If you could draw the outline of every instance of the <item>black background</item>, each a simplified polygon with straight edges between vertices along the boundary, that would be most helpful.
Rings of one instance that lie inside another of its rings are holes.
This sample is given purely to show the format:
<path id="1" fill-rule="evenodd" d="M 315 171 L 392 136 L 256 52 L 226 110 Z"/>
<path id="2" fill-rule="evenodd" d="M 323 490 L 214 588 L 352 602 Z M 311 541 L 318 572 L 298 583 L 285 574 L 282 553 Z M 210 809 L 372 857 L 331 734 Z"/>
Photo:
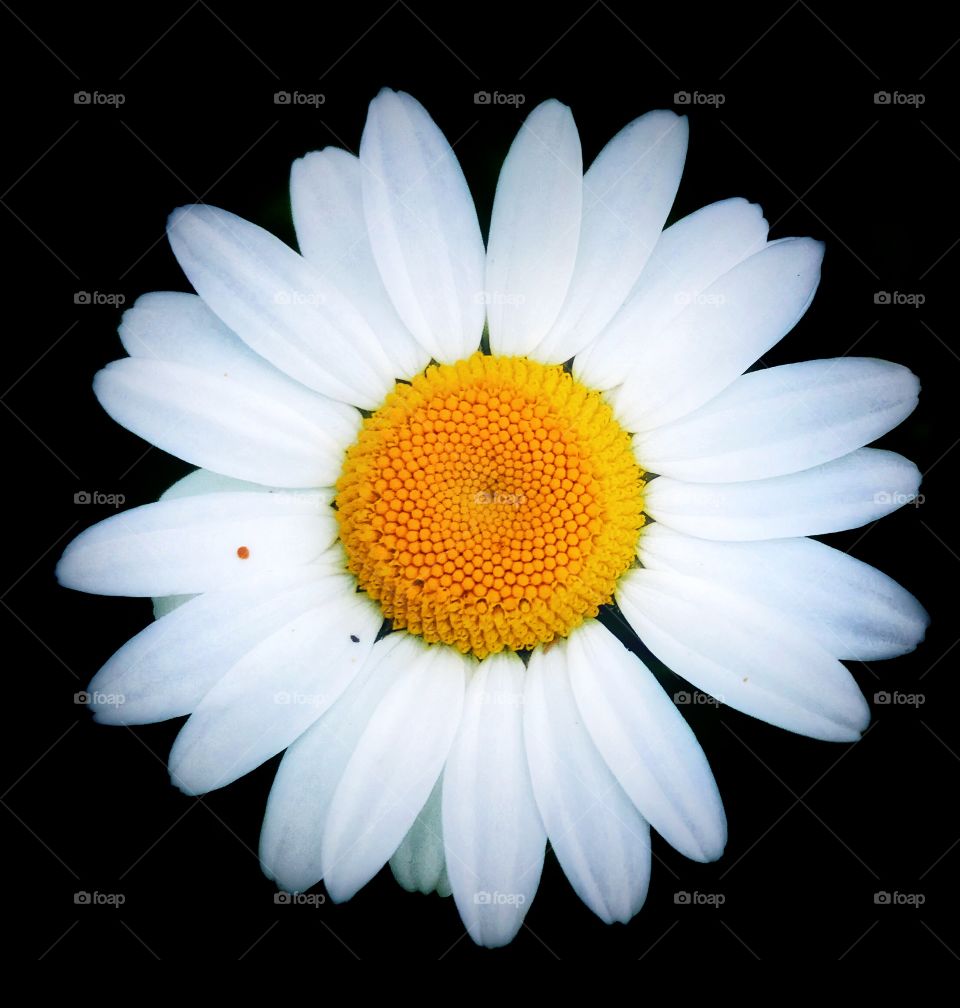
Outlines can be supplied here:
<path id="1" fill-rule="evenodd" d="M 180 722 L 129 730 L 96 726 L 74 697 L 108 656 L 150 619 L 147 601 L 84 596 L 55 586 L 52 567 L 68 539 L 113 509 L 73 503 L 79 491 L 124 494 L 127 507 L 148 502 L 189 468 L 118 427 L 98 408 L 89 386 L 95 370 L 120 355 L 115 304 L 75 304 L 78 292 L 126 298 L 157 289 L 187 289 L 163 235 L 168 211 L 197 198 L 231 210 L 293 241 L 287 193 L 289 163 L 306 151 L 334 143 L 356 151 L 368 102 L 384 84 L 418 96 L 456 147 L 486 229 L 499 165 L 525 112 L 551 95 L 572 106 L 588 162 L 617 129 L 649 108 L 672 107 L 691 115 L 690 150 L 672 220 L 719 198 L 740 195 L 762 203 L 774 237 L 808 234 L 827 241 L 822 285 L 811 309 L 765 364 L 851 353 L 903 361 L 920 375 L 924 390 L 918 411 L 881 443 L 914 459 L 925 474 L 923 503 L 828 541 L 887 571 L 918 595 L 934 616 L 928 639 L 913 656 L 851 668 L 870 700 L 879 691 L 922 694 L 922 706 L 874 704 L 874 724 L 860 743 L 840 747 L 790 735 L 722 707 L 685 707 L 714 768 L 731 823 L 728 849 L 716 865 L 693 865 L 657 839 L 648 904 L 629 926 L 605 927 L 578 902 L 551 855 L 525 928 L 503 956 L 644 958 L 693 965 L 716 960 L 860 958 L 876 963 L 956 958 L 960 948 L 952 894 L 958 860 L 955 586 L 960 549 L 949 477 L 957 460 L 956 383 L 960 370 L 955 315 L 958 250 L 956 82 L 960 28 L 938 4 L 912 3 L 891 20 L 873 5 L 842 7 L 784 0 L 759 13 L 618 3 L 556 4 L 538 15 L 521 4 L 431 7 L 421 4 L 257 5 L 248 12 L 222 2 L 76 7 L 45 12 L 15 0 L 0 7 L 7 144 L 0 174 L 8 307 L 0 433 L 6 458 L 3 608 L 7 711 L 3 792 L 8 952 L 33 959 L 260 958 L 293 965 L 356 957 L 490 958 L 465 937 L 452 901 L 405 894 L 385 871 L 346 906 L 278 907 L 255 858 L 261 818 L 277 759 L 220 792 L 189 800 L 169 785 L 164 762 Z M 523 94 L 525 107 L 475 104 L 477 91 Z M 278 90 L 325 95 L 319 107 L 274 104 Z M 75 892 L 123 894 L 123 907 L 76 905 Z M 678 892 L 723 894 L 722 907 L 679 905 Z M 679 91 L 723 95 L 723 105 L 676 106 Z M 74 103 L 78 91 L 124 95 L 123 106 Z M 877 905 L 877 892 L 920 894 L 923 906 Z M 878 291 L 924 296 L 923 306 L 876 304 Z M 879 91 L 923 95 L 923 105 L 874 102 Z"/>

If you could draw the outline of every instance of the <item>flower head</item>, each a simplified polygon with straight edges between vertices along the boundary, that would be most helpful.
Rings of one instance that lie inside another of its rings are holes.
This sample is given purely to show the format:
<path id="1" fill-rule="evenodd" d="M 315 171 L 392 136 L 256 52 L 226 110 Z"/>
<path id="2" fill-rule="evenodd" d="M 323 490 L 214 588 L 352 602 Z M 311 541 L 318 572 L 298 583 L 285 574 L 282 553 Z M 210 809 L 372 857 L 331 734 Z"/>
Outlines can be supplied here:
<path id="1" fill-rule="evenodd" d="M 170 216 L 170 244 L 197 294 L 147 293 L 124 316 L 119 335 L 129 355 L 96 375 L 95 393 L 117 422 L 199 468 L 153 502 L 91 527 L 68 546 L 57 571 L 62 584 L 88 592 L 154 597 L 158 619 L 120 649 L 92 681 L 91 696 L 124 696 L 123 705 L 94 704 L 98 721 L 131 724 L 189 715 L 169 757 L 172 780 L 190 795 L 224 786 L 285 749 L 267 807 L 260 850 L 264 871 L 289 892 L 324 882 L 334 900 L 348 899 L 388 862 L 405 889 L 451 894 L 474 941 L 495 947 L 513 939 L 537 891 L 547 839 L 576 892 L 604 921 L 629 921 L 646 899 L 651 828 L 693 860 L 719 858 L 727 835 L 722 803 L 707 760 L 684 719 L 644 664 L 595 618 L 614 603 L 651 652 L 693 685 L 734 708 L 813 738 L 850 742 L 866 728 L 870 710 L 842 659 L 885 659 L 911 650 L 923 636 L 927 616 L 914 598 L 881 573 L 807 536 L 865 525 L 912 498 L 920 484 L 916 466 L 891 452 L 864 447 L 911 414 L 919 387 L 909 370 L 885 361 L 845 357 L 745 372 L 804 315 L 818 284 L 823 246 L 805 237 L 770 240 L 760 209 L 739 198 L 710 205 L 664 230 L 686 153 L 687 120 L 655 111 L 625 126 L 584 172 L 571 110 L 552 100 L 535 108 L 523 125 L 500 172 L 487 247 L 456 155 L 426 112 L 410 95 L 383 90 L 371 105 L 358 156 L 328 148 L 295 162 L 290 190 L 300 255 L 254 225 L 209 206 L 184 207 Z"/>

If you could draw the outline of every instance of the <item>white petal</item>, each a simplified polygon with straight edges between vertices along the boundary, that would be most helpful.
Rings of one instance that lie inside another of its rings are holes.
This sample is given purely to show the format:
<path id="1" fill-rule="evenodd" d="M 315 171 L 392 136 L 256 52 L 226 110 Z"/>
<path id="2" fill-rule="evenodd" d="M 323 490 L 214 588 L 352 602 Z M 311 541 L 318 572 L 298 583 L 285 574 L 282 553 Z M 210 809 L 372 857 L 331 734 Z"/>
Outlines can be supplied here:
<path id="1" fill-rule="evenodd" d="M 367 409 L 377 409 L 396 378 L 372 328 L 355 307 L 312 265 L 268 232 L 226 211 L 203 205 L 181 207 L 170 216 L 167 229 L 171 247 L 186 275 L 204 301 L 246 344 L 285 373 L 324 395 Z"/>
<path id="2" fill-rule="evenodd" d="M 583 178 L 583 211 L 575 270 L 561 314 L 532 355 L 545 363 L 564 363 L 591 343 L 622 307 L 657 244 L 679 184 L 687 148 L 688 120 L 668 111 L 653 111 L 631 122 L 604 147 Z"/>
<path id="3" fill-rule="evenodd" d="M 235 381 L 227 372 L 217 376 L 184 365 L 130 358 L 111 363 L 94 377 L 94 391 L 103 408 L 120 424 L 156 446 L 191 463 L 266 485 L 304 488 L 332 484 L 338 476 L 349 439 L 338 445 L 325 429 L 311 423 L 280 400 L 271 399 Z M 356 429 L 361 420 L 357 413 Z"/>
<path id="4" fill-rule="evenodd" d="M 438 361 L 449 363 L 469 355 L 478 347 L 484 323 L 483 286 L 483 244 L 473 200 L 453 150 L 424 108 L 409 94 L 383 89 L 370 105 L 360 147 L 363 204 L 372 250 L 383 281 L 398 314 L 420 344 Z"/>
<path id="5" fill-rule="evenodd" d="M 336 521 L 327 494 L 275 492 L 267 493 L 217 493 L 153 503 L 116 514 L 84 531 L 67 547 L 57 567 L 57 578 L 65 587 L 107 595 L 152 596 L 199 593 L 273 570 L 311 563 L 323 553 L 336 537 Z"/>
<path id="6" fill-rule="evenodd" d="M 172 484 L 158 497 L 161 501 L 216 492 L 241 491 L 269 493 L 274 488 L 232 478 L 204 469 L 196 469 Z M 198 596 L 189 595 L 160 596 L 152 599 L 155 619 L 158 619 Z M 332 489 L 325 489 L 317 492 L 324 503 L 332 501 L 334 493 Z M 324 559 L 333 559 L 329 549 L 324 555 Z"/>
<path id="7" fill-rule="evenodd" d="M 368 237 L 362 202 L 360 165 L 358 157 L 336 148 L 311 153 L 293 163 L 291 176 L 291 200 L 294 224 L 301 253 L 364 314 L 392 363 L 397 377 L 410 378 L 429 363 L 429 353 L 419 346 L 394 309 L 379 274 Z"/>
<path id="8" fill-rule="evenodd" d="M 439 777 L 460 720 L 469 661 L 452 648 L 440 645 L 430 647 L 410 635 L 407 643 L 408 663 L 374 712 L 346 768 L 332 800 L 322 840 L 322 863 L 326 888 L 335 902 L 348 900 L 379 871 L 397 849 L 423 807 Z"/>
<path id="9" fill-rule="evenodd" d="M 209 373 L 221 375 L 226 371 L 239 382 L 263 395 L 283 402 L 318 426 L 332 424 L 341 427 L 349 420 L 351 431 L 355 430 L 356 410 L 340 402 L 326 398 L 276 368 L 242 341 L 197 295 L 180 292 L 151 292 L 140 297 L 124 314 L 118 332 L 124 348 L 132 358 L 181 364 Z"/>
<path id="10" fill-rule="evenodd" d="M 178 608 L 197 596 L 190 594 L 183 595 L 163 596 L 152 598 L 154 619 L 159 619 Z"/>
<path id="11" fill-rule="evenodd" d="M 622 385 L 609 394 L 622 424 L 632 431 L 648 430 L 686 415 L 723 390 L 794 327 L 809 306 L 819 281 L 824 244 L 805 238 L 790 238 L 771 243 L 719 278 L 642 347 L 630 363 Z"/>
<path id="12" fill-rule="evenodd" d="M 304 892 L 322 878 L 321 841 L 331 801 L 348 762 L 376 707 L 409 662 L 401 648 L 399 661 L 396 655 L 398 647 L 408 635 L 397 631 L 375 643 L 366 663 L 339 700 L 290 746 L 282 759 L 269 796 L 260 840 L 260 857 L 263 870 L 280 888 L 290 892 Z"/>
<path id="13" fill-rule="evenodd" d="M 442 777 L 436 783 L 426 803 L 390 860 L 390 866 L 396 880 L 407 891 L 429 894 L 444 886 L 445 874 L 445 862 L 442 829 L 441 807 Z"/>
<path id="14" fill-rule="evenodd" d="M 796 472 L 836 459 L 879 438 L 905 419 L 916 407 L 920 383 L 908 368 L 887 361 L 850 357 L 790 364 L 745 374 L 714 398 L 686 417 L 634 437 L 634 452 L 647 471 L 695 482 L 730 482 L 765 478 Z"/>
<path id="15" fill-rule="evenodd" d="M 740 483 L 688 483 L 662 476 L 649 482 L 645 490 L 645 510 L 656 520 L 676 530 L 704 538 L 742 541 L 822 534 L 859 527 L 896 510 L 916 496 L 921 476 L 915 465 L 896 453 L 864 447 L 843 457 L 799 473 Z"/>
<path id="16" fill-rule="evenodd" d="M 596 389 L 607 389 L 621 383 L 626 367 L 639 360 L 656 339 L 660 331 L 711 284 L 739 263 L 764 247 L 768 229 L 760 207 L 741 198 L 732 198 L 709 205 L 682 219 L 663 232 L 630 297 L 602 334 L 575 359 L 572 371 L 578 379 Z"/>
<path id="17" fill-rule="evenodd" d="M 288 892 L 304 892 L 323 878 L 320 849 L 331 801 L 351 757 L 374 712 L 406 662 L 396 660 L 392 655 L 406 635 L 401 632 L 389 634 L 375 643 L 366 662 L 337 703 L 288 748 L 283 756 L 267 801 L 260 841 L 260 863 L 266 876 Z"/>
<path id="18" fill-rule="evenodd" d="M 97 673 L 90 685 L 91 704 L 99 722 L 114 724 L 140 724 L 164 720 L 189 714 L 223 675 L 246 653 L 285 624 L 300 615 L 322 596 L 320 581 L 331 573 L 327 565 L 309 565 L 256 576 L 239 585 L 195 596 L 151 624 L 120 648 Z"/>
<path id="19" fill-rule="evenodd" d="M 837 658 L 865 661 L 894 657 L 912 651 L 922 638 L 929 619 L 920 602 L 888 576 L 845 553 L 814 540 L 802 538 L 735 543 L 710 541 L 683 535 L 657 522 L 643 529 L 638 554 L 646 569 L 671 571 L 704 579 L 778 610 Z"/>
<path id="20" fill-rule="evenodd" d="M 448 877 L 460 916 L 472 939 L 479 944 L 495 948 L 509 943 L 519 930 L 538 887 L 543 864 L 546 836 L 535 802 L 526 759 L 522 723 L 524 664 L 515 654 L 501 653 L 483 660 L 468 687 L 461 726 L 450 753 L 444 774 L 442 804 L 443 833 Z"/>
<path id="21" fill-rule="evenodd" d="M 524 734 L 535 798 L 551 845 L 573 888 L 589 908 L 607 923 L 626 922 L 638 912 L 646 897 L 651 867 L 650 828 L 618 783 L 592 742 L 574 698 L 567 669 L 566 641 L 545 650 L 535 649 L 528 665 L 524 698 Z"/>
<path id="22" fill-rule="evenodd" d="M 696 861 L 713 861 L 721 855 L 726 841 L 726 821 L 720 796 L 706 757 L 689 726 L 646 666 L 598 622 L 591 620 L 568 637 L 566 657 L 573 692 L 584 723 L 603 759 L 644 818 L 675 848 Z"/>
<path id="23" fill-rule="evenodd" d="M 202 468 L 194 470 L 172 484 L 160 495 L 159 500 L 163 501 L 218 492 L 256 492 L 267 493 L 277 488 L 229 477 Z M 332 488 L 326 488 L 315 492 L 326 502 L 332 501 L 334 494 Z"/>
<path id="24" fill-rule="evenodd" d="M 180 732 L 170 754 L 169 767 L 172 781 L 187 794 L 201 794 L 232 782 L 287 747 L 337 700 L 364 664 L 383 620 L 379 608 L 364 595 L 356 592 L 356 581 L 348 575 L 331 575 L 318 583 L 318 595 L 311 607 L 289 621 L 245 654 L 208 692 Z"/>
<path id="25" fill-rule="evenodd" d="M 832 741 L 855 741 L 869 722 L 869 708 L 849 671 L 820 645 L 776 610 L 708 582 L 667 571 L 635 570 L 622 577 L 616 594 L 619 607 L 648 648 L 677 674 L 725 704 L 777 726 L 815 738 Z"/>
<path id="26" fill-rule="evenodd" d="M 355 439 L 361 419 L 354 408 L 319 395 L 288 377 L 252 351 L 213 314 L 196 295 L 156 291 L 143 296 L 124 314 L 119 336 L 132 359 L 115 362 L 98 374 L 93 389 L 109 414 L 126 427 L 172 454 L 222 473 L 272 485 L 317 486 L 336 480 L 345 448 Z"/>
<path id="27" fill-rule="evenodd" d="M 528 116 L 512 144 L 500 172 L 491 217 L 485 280 L 490 343 L 493 354 L 520 355 L 528 353 L 545 337 L 556 320 L 567 295 L 576 262 L 582 212 L 583 192 L 582 159 L 579 136 L 570 109 L 553 99 L 538 105 Z"/>

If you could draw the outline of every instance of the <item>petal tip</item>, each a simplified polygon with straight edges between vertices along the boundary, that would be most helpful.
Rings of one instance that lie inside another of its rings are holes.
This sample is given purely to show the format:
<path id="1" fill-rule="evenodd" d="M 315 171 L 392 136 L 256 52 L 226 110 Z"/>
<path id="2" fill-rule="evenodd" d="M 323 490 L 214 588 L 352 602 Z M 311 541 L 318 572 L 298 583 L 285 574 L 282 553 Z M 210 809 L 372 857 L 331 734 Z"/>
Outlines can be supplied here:
<path id="1" fill-rule="evenodd" d="M 196 203 L 194 204 L 187 204 L 176 208 L 168 215 L 166 228 L 168 235 L 177 231 L 182 227 L 182 220 L 192 212 L 194 212 L 203 204 Z"/>
<path id="2" fill-rule="evenodd" d="M 359 890 L 361 886 L 355 884 L 349 879 L 339 877 L 334 869 L 329 874 L 325 872 L 323 877 L 324 885 L 331 902 L 338 904 L 349 901 Z"/>
<path id="3" fill-rule="evenodd" d="M 77 541 L 81 538 L 82 534 L 68 544 L 56 565 L 54 573 L 57 581 L 62 587 L 74 590 L 83 590 L 80 585 L 80 566 L 77 561 Z"/>

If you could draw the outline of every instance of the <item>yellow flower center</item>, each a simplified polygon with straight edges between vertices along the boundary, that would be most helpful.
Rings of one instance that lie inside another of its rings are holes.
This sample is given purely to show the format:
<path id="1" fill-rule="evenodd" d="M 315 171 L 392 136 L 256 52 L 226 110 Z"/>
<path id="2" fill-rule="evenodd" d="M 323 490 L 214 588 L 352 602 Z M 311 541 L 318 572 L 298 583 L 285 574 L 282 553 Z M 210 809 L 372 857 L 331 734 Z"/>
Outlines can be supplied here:
<path id="1" fill-rule="evenodd" d="M 561 638 L 611 600 L 618 578 L 632 563 L 642 519 L 642 475 L 632 453 L 630 439 L 600 395 L 577 382 L 559 366 L 545 366 L 525 358 L 476 355 L 452 365 L 432 365 L 409 384 L 399 382 L 380 408 L 365 420 L 357 441 L 348 449 L 336 499 L 339 526 L 350 569 L 396 627 L 482 657 L 505 649 L 524 650 Z"/>

